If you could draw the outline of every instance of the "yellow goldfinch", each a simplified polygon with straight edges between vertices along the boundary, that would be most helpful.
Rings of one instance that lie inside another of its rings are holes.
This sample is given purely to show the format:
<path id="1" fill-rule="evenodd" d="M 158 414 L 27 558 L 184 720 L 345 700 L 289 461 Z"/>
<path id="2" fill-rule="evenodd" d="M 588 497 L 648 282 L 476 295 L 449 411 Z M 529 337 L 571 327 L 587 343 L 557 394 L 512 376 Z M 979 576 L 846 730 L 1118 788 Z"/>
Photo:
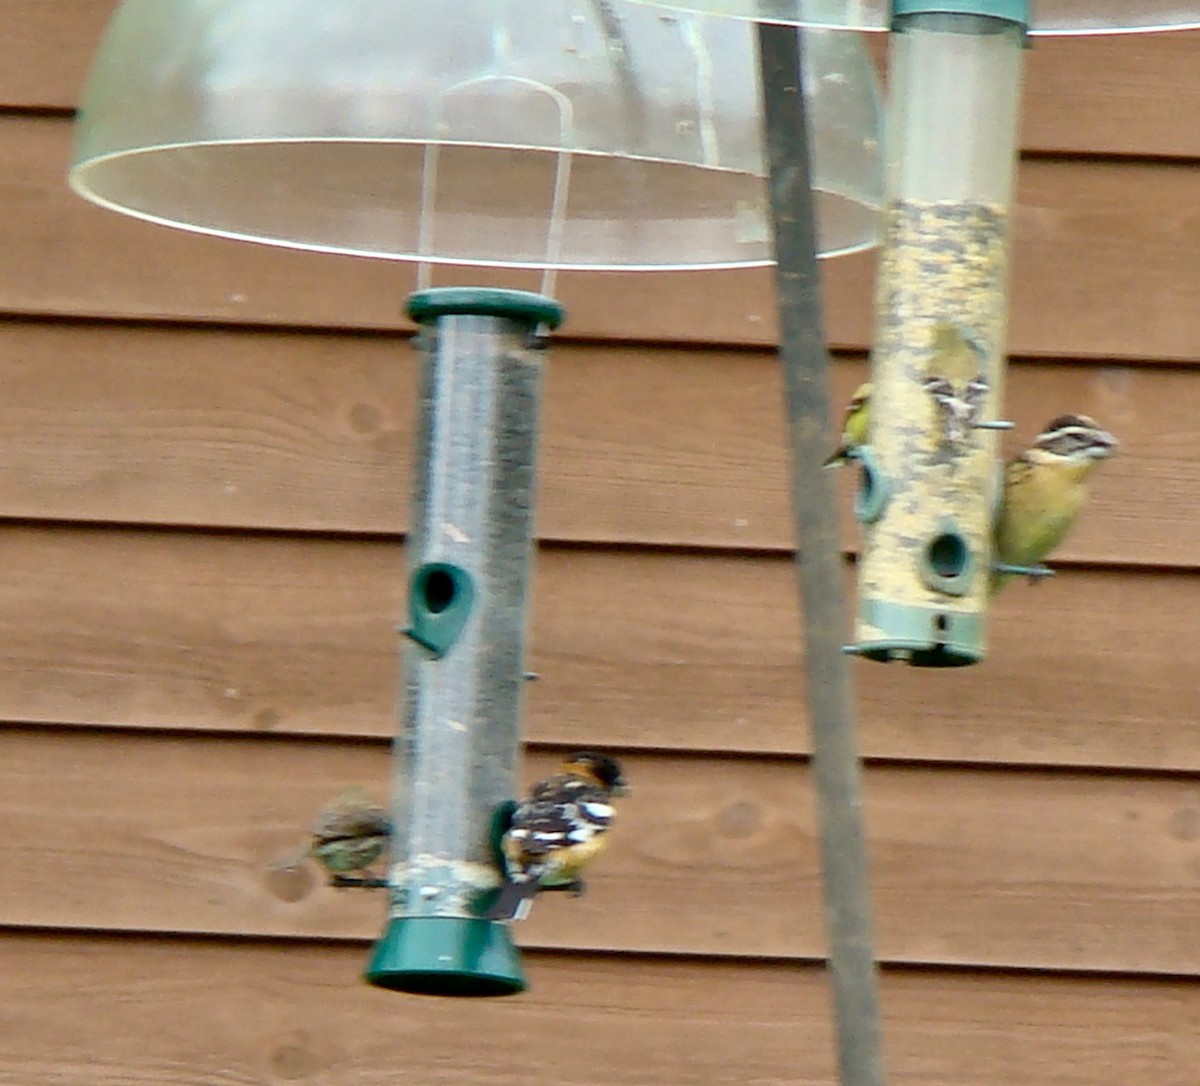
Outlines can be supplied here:
<path id="1" fill-rule="evenodd" d="M 1001 504 L 994 527 L 994 560 L 1007 565 L 1035 567 L 1064 540 L 1087 498 L 1087 479 L 1098 462 L 1115 454 L 1119 441 L 1088 416 L 1070 414 L 1054 418 L 1029 448 L 1007 465 Z M 994 593 L 1015 574 L 994 571 L 991 576 L 990 592 Z"/>
<path id="2" fill-rule="evenodd" d="M 341 877 L 354 872 L 366 872 L 387 849 L 392 830 L 391 820 L 386 811 L 372 802 L 364 790 L 354 787 L 345 792 L 319 815 L 313 826 L 310 853 L 332 876 L 336 885 Z M 354 880 L 347 880 L 345 884 L 354 884 Z"/>
<path id="3" fill-rule="evenodd" d="M 840 466 L 853 458 L 854 450 L 866 443 L 868 435 L 869 413 L 869 403 L 872 390 L 872 384 L 868 382 L 860 385 L 856 390 L 845 411 L 843 430 L 839 447 L 824 461 L 823 466 Z"/>
<path id="4" fill-rule="evenodd" d="M 505 861 L 505 881 L 487 915 L 490 920 L 525 919 L 537 893 L 544 888 L 570 889 L 579 895 L 585 888 L 580 872 L 606 847 L 614 812 L 612 799 L 629 791 L 618 760 L 608 755 L 582 751 L 567 759 L 556 774 L 534 785 L 529 796 L 518 803 L 501 843 Z"/>

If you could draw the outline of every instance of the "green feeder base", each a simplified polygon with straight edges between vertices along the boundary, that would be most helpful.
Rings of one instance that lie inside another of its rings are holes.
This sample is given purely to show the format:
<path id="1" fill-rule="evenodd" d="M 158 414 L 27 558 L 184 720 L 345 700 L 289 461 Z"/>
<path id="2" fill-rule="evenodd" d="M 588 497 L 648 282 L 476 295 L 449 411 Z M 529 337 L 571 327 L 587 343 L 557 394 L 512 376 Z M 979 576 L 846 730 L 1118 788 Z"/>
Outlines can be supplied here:
<path id="1" fill-rule="evenodd" d="M 463 997 L 508 995 L 525 991 L 526 985 L 519 952 L 513 944 L 506 924 L 482 919 L 464 919 L 449 917 L 392 918 L 375 946 L 364 976 L 369 983 L 387 989 L 415 994 Z"/>
<path id="2" fill-rule="evenodd" d="M 971 665 L 983 659 L 983 616 L 941 611 L 935 608 L 902 605 L 869 598 L 860 613 L 860 633 L 870 630 L 874 636 L 862 637 L 855 645 L 845 647 L 846 652 L 879 662 L 903 661 L 918 667 L 953 667 Z"/>

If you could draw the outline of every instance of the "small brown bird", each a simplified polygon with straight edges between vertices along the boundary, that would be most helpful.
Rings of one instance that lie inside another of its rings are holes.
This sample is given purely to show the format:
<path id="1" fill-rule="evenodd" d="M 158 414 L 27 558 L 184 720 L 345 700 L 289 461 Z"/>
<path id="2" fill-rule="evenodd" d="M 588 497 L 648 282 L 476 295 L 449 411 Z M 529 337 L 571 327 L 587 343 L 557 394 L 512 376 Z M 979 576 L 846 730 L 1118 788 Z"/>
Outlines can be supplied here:
<path id="1" fill-rule="evenodd" d="M 502 840 L 506 877 L 495 902 L 486 915 L 493 920 L 525 919 L 535 896 L 542 888 L 566 888 L 580 895 L 585 890 L 581 870 L 605 848 L 614 814 L 612 799 L 629 791 L 618 760 L 608 755 L 582 751 L 565 760 L 558 773 L 534 785 L 529 796 L 518 803 Z"/>
<path id="2" fill-rule="evenodd" d="M 392 827 L 387 811 L 375 804 L 363 789 L 355 787 L 347 790 L 320 814 L 313 826 L 310 854 L 334 877 L 367 872 L 388 848 Z"/>
<path id="3" fill-rule="evenodd" d="M 1065 539 L 1087 498 L 1087 479 L 1100 460 L 1114 456 L 1119 442 L 1088 416 L 1071 414 L 1054 418 L 1031 446 L 1007 465 L 1000 508 L 994 526 L 994 555 L 997 563 L 1034 568 Z M 991 576 L 991 593 L 998 591 L 1014 574 L 994 571 Z"/>
<path id="4" fill-rule="evenodd" d="M 854 451 L 867 442 L 869 422 L 869 411 L 872 386 L 870 382 L 864 382 L 856 389 L 845 410 L 842 434 L 839 445 L 823 463 L 822 467 L 841 466 L 854 458 Z"/>

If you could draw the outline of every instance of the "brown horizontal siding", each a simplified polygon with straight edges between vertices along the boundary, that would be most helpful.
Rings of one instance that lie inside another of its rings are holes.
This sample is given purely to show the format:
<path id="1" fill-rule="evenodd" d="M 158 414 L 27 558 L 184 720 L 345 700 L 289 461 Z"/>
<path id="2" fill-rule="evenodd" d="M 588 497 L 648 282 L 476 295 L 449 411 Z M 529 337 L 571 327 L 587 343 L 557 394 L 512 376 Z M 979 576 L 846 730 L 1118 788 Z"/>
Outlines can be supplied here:
<path id="1" fill-rule="evenodd" d="M 282 946 L 7 934 L 0 983 L 0 1014 L 9 1025 L 0 1038 L 0 1073 L 7 1081 L 53 1082 L 58 1086 L 302 1080 L 377 1084 L 401 1078 L 430 1083 L 466 1079 L 489 1086 L 555 1086 L 563 1080 L 561 1063 L 537 1055 L 547 1033 L 568 1038 L 589 1079 L 619 1086 L 699 1086 L 721 1080 L 823 1086 L 834 1077 L 825 980 L 817 969 L 745 964 L 699 964 L 576 956 L 527 955 L 531 991 L 513 1000 L 447 1001 L 380 992 L 358 981 L 366 947 Z M 1200 1009 L 1194 989 L 1181 983 L 1060 980 L 1011 976 L 889 973 L 882 979 L 890 1081 L 905 1086 L 1026 1086 L 1084 1086 L 1111 1081 L 1128 1086 L 1193 1086 L 1192 1044 Z"/>
<path id="2" fill-rule="evenodd" d="M 119 4 L 114 0 L 0 0 L 0 25 L 5 30 L 0 40 L 0 105 L 11 108 L 70 108 L 76 105 L 95 49 L 109 17 Z"/>
<path id="3" fill-rule="evenodd" d="M 0 167 L 6 179 L 0 271 L 0 311 L 30 313 L 339 327 L 404 328 L 399 310 L 413 279 L 412 267 L 365 259 L 286 251 L 170 231 L 92 207 L 69 192 L 64 182 L 72 129 L 65 118 L 0 117 Z M 1009 349 L 1018 354 L 1197 360 L 1200 356 L 1200 309 L 1193 304 L 1200 260 L 1189 209 L 1200 203 L 1200 170 L 1189 164 L 1153 165 L 1133 162 L 1029 161 L 1020 170 Z M 575 337 L 725 343 L 768 344 L 774 340 L 774 303 L 768 269 L 721 273 L 571 275 L 560 279 L 560 296 L 570 314 L 569 333 Z M 873 256 L 863 254 L 825 264 L 827 323 L 832 343 L 861 348 L 870 342 Z M 537 287 L 536 275 L 477 274 L 459 270 L 458 280 Z"/>
<path id="4" fill-rule="evenodd" d="M 549 770 L 558 747 L 607 745 L 624 752 L 635 788 L 583 900 L 545 899 L 521 928 L 533 989 L 515 1001 L 435 1001 L 377 992 L 357 979 L 384 912 L 382 895 L 332 892 L 299 858 L 313 812 L 348 782 L 388 791 L 418 361 L 400 334 L 411 268 L 190 237 L 92 209 L 66 190 L 70 121 L 2 112 L 70 108 L 112 0 L 0 0 L 0 315 L 0 722 L 0 929 L 0 1080 L 76 1086 L 206 1081 L 561 1083 L 560 1063 L 527 1055 L 548 1033 L 576 1038 L 575 1059 L 589 1081 L 681 1086 L 724 1080 L 825 1086 L 834 1074 L 821 907 L 794 572 L 792 568 L 770 273 L 565 276 L 559 286 L 571 320 L 548 360 L 532 644 L 527 777 Z M 1200 876 L 1200 734 L 1196 707 L 1200 450 L 1192 409 L 1200 376 L 1199 278 L 1200 124 L 1180 124 L 1178 106 L 1200 92 L 1200 34 L 1037 43 L 1029 56 L 1016 234 L 1007 408 L 1024 440 L 1060 410 L 1094 413 L 1124 441 L 1049 584 L 1011 587 L 991 608 L 987 662 L 949 673 L 855 663 L 877 928 L 883 984 L 889 1082 L 903 1086 L 1194 1086 L 1200 1011 L 1195 905 Z M 827 323 L 833 344 L 860 352 L 870 343 L 872 256 L 826 264 Z M 857 354 L 832 369 L 838 405 L 864 373 Z M 537 288 L 537 276 L 459 272 L 456 279 Z M 855 541 L 849 472 L 838 479 L 846 544 Z"/>
<path id="5" fill-rule="evenodd" d="M 321 937 L 370 937 L 379 926 L 382 903 L 377 895 L 329 890 L 309 868 L 287 871 L 316 809 L 348 783 L 364 782 L 382 792 L 391 767 L 387 743 L 348 742 L 13 729 L 0 733 L 0 810 L 6 830 L 0 850 L 8 888 L 0 903 L 0 925 Z M 1200 792 L 1194 779 L 872 767 L 864 781 L 880 955 L 889 962 L 1179 974 L 1200 972 L 1194 917 Z M 732 767 L 722 758 L 632 754 L 626 763 L 635 794 L 623 803 L 621 826 L 581 900 L 546 900 L 520 929 L 522 942 L 539 947 L 783 958 L 820 956 L 824 945 L 812 799 L 804 766 L 787 760 L 747 759 Z M 528 758 L 529 777 L 550 771 L 556 756 L 542 752 Z"/>
<path id="6" fill-rule="evenodd" d="M 52 1082 L 59 1086 L 160 1086 L 165 1083 L 303 1081 L 376 1084 L 402 1079 L 430 1083 L 468 1080 L 487 1086 L 559 1086 L 562 1063 L 542 1055 L 546 1034 L 570 1038 L 578 1076 L 616 1086 L 700 1086 L 719 1081 L 825 1086 L 834 1076 L 825 979 L 816 968 L 527 955 L 530 992 L 508 1000 L 437 1000 L 377 991 L 358 981 L 367 948 L 104 939 L 7 933 L 0 982 L 0 1077 L 13 1082 Z M 1180 983 L 1062 980 L 1001 975 L 885 974 L 883 992 L 890 1081 L 902 1086 L 1026 1086 L 1088 1086 L 1105 1081 L 1130 1086 L 1193 1086 L 1193 1043 L 1200 1007 L 1194 988 Z"/>
<path id="7" fill-rule="evenodd" d="M 393 627 L 403 613 L 403 554 L 398 543 L 6 526 L 0 530 L 0 720 L 378 737 L 392 734 L 398 647 Z M 532 600 L 532 664 L 542 678 L 529 686 L 525 734 L 535 742 L 791 754 L 809 750 L 792 563 L 786 558 L 541 549 Z M 991 609 L 989 658 L 978 667 L 941 672 L 860 662 L 855 665 L 863 750 L 870 758 L 1200 770 L 1200 725 L 1195 710 L 1200 654 L 1191 631 L 1200 605 L 1200 574 L 1072 572 L 1033 588 L 1017 583 Z"/>
<path id="8" fill-rule="evenodd" d="M 1026 54 L 1025 103 L 1021 137 L 1024 148 L 1044 152 L 1069 152 L 1200 157 L 1200 125 L 1179 123 L 1181 101 L 1195 102 L 1200 95 L 1200 32 L 1063 39 L 1034 39 L 1032 49 Z"/>
<path id="9" fill-rule="evenodd" d="M 1023 147 L 1037 151 L 1067 151 L 1200 157 L 1200 127 L 1178 123 L 1178 106 L 1200 96 L 1200 32 L 1111 38 L 1039 40 L 1027 56 Z M 0 41 L 0 107 L 71 108 L 76 106 L 93 50 L 115 2 L 107 0 L 0 0 L 0 23 L 7 31 Z M 873 53 L 881 60 L 887 52 L 883 37 L 870 38 Z"/>
<path id="10" fill-rule="evenodd" d="M 93 324 L 10 321 L 0 334 L 0 516 L 392 534 L 407 528 L 416 410 L 417 354 L 398 336 L 279 334 Z M 538 507 L 538 532 L 544 539 L 787 550 L 791 543 L 778 363 L 767 352 L 560 346 L 548 355 Z M 1200 372 L 1190 367 L 1014 363 L 1008 384 L 1008 413 L 1018 424 L 1009 449 L 1028 441 L 1053 415 L 1069 410 L 1093 413 L 1122 437 L 1122 454 L 1098 472 L 1092 503 L 1056 561 L 1192 567 L 1200 563 L 1200 442 L 1192 405 L 1200 392 Z M 834 367 L 833 394 L 837 413 L 865 369 L 849 358 Z M 843 540 L 853 549 L 859 536 L 850 509 L 855 484 L 851 471 L 840 477 Z"/>

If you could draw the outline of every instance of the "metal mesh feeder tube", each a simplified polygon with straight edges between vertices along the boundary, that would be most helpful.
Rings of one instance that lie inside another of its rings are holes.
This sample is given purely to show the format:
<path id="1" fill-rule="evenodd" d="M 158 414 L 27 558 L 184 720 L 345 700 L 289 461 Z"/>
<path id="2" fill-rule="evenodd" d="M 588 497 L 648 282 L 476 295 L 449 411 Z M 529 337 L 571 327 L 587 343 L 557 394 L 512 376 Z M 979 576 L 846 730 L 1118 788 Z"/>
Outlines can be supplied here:
<path id="1" fill-rule="evenodd" d="M 377 986 L 424 994 L 495 995 L 521 991 L 526 984 L 506 925 L 481 918 L 501 880 L 496 849 L 496 817 L 516 792 L 533 528 L 536 452 L 543 344 L 539 329 L 557 325 L 562 313 L 550 299 L 514 291 L 444 289 L 418 293 L 409 300 L 409 313 L 422 324 L 423 371 L 412 534 L 409 539 L 409 611 L 405 625 L 403 703 L 395 759 L 393 864 L 389 873 L 390 919 L 365 973 Z"/>

